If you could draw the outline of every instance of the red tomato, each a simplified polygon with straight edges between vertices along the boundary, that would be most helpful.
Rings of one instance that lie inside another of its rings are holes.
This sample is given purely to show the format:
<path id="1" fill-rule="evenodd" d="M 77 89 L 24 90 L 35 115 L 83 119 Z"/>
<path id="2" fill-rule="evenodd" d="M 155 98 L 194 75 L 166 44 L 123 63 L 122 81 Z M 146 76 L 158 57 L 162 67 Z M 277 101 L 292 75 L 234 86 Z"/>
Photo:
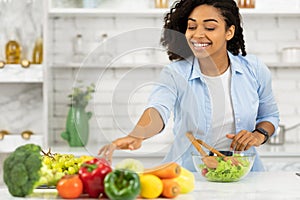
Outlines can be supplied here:
<path id="1" fill-rule="evenodd" d="M 62 198 L 71 199 L 77 198 L 82 194 L 83 190 L 83 184 L 81 180 L 78 175 L 66 175 L 61 178 L 57 184 L 56 188 L 58 192 L 58 193 Z"/>
<path id="2" fill-rule="evenodd" d="M 207 168 L 203 168 L 202 171 L 202 176 L 204 176 L 205 177 L 208 171 L 208 169 Z"/>

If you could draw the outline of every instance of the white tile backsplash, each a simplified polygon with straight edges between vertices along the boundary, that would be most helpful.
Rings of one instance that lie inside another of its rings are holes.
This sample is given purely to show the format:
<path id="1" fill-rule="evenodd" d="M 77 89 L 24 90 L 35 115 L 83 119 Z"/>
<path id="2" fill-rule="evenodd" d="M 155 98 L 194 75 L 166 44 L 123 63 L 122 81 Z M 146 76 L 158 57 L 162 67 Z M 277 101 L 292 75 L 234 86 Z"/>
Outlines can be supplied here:
<path id="1" fill-rule="evenodd" d="M 297 39 L 297 29 L 279 28 L 274 28 L 272 29 L 263 29 L 257 30 L 257 40 L 260 41 L 264 42 L 265 41 L 296 41 Z M 291 27 L 295 26 L 293 25 L 295 24 L 291 25 L 289 26 Z M 300 17 L 299 20 L 300 22 Z"/>

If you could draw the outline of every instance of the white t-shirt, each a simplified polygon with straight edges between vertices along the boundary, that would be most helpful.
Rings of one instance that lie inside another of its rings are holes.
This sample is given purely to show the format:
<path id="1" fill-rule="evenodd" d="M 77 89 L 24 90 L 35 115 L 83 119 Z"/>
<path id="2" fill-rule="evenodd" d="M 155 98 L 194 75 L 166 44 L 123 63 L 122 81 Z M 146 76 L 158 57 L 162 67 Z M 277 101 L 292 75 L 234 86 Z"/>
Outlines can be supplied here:
<path id="1" fill-rule="evenodd" d="M 209 91 L 212 108 L 212 122 L 210 130 L 208 134 L 209 136 L 208 143 L 215 148 L 219 150 L 229 150 L 232 140 L 227 138 L 225 134 L 231 133 L 235 133 L 235 125 L 233 109 L 231 97 L 231 92 L 230 88 L 231 82 L 231 71 L 229 66 L 228 68 L 224 73 L 219 76 L 215 76 L 213 77 L 204 75 Z"/>

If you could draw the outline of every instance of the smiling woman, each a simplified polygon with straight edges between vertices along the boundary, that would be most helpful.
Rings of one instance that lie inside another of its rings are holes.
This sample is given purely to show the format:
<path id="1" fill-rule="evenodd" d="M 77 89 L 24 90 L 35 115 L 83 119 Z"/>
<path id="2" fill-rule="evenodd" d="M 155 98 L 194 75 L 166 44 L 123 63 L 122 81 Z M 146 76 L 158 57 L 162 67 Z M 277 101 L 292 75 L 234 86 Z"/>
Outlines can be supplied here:
<path id="1" fill-rule="evenodd" d="M 176 2 L 164 18 L 164 28 L 161 40 L 162 45 L 166 47 L 169 58 L 172 63 L 164 67 L 156 84 L 149 98 L 148 104 L 143 114 L 137 124 L 127 136 L 117 139 L 101 148 L 99 153 L 111 158 L 115 149 L 127 149 L 134 150 L 140 148 L 143 141 L 162 132 L 166 126 L 170 115 L 174 113 L 174 125 L 173 129 L 174 139 L 169 152 L 163 162 L 175 161 L 191 171 L 195 171 L 191 154 L 196 150 L 185 136 L 185 132 L 192 132 L 195 137 L 204 141 L 218 150 L 255 151 L 255 147 L 265 143 L 269 136 L 273 134 L 278 125 L 279 117 L 278 110 L 271 87 L 271 74 L 266 65 L 253 55 L 246 55 L 245 44 L 239 9 L 234 0 L 181 0 Z M 265 170 L 258 156 L 256 156 L 252 170 L 259 171 Z"/>
<path id="2" fill-rule="evenodd" d="M 207 75 L 215 76 L 219 74 L 223 74 L 229 66 L 229 62 L 227 58 L 227 51 L 226 47 L 227 41 L 231 40 L 234 35 L 235 26 L 233 25 L 227 28 L 225 22 L 223 18 L 215 7 L 210 6 L 206 5 L 202 5 L 195 8 L 189 16 L 188 21 L 187 29 L 185 34 L 187 42 L 193 53 L 197 57 L 202 59 L 198 61 L 204 63 L 213 61 L 218 68 L 218 70 L 214 70 L 216 69 L 213 64 L 209 65 L 214 67 L 212 68 L 205 68 L 201 69 L 201 72 Z M 200 62 L 200 68 L 202 66 Z"/>

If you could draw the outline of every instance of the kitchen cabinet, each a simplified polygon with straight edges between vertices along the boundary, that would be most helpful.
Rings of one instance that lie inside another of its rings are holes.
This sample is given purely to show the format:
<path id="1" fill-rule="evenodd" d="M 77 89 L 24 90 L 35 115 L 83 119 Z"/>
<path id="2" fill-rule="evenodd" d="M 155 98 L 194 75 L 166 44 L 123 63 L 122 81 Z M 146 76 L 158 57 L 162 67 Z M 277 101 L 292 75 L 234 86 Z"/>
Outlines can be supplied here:
<path id="1" fill-rule="evenodd" d="M 45 113 L 47 109 L 45 105 L 45 96 L 43 88 L 44 84 L 44 69 L 43 65 L 32 65 L 28 68 L 24 68 L 16 64 L 9 64 L 0 70 L 0 87 L 2 91 L 2 103 L 7 104 L 1 107 L 1 129 L 9 132 L 9 134 L 4 136 L 2 140 L 0 140 L 0 153 L 11 152 L 18 146 L 29 143 L 33 143 L 43 145 L 45 145 L 45 134 L 46 125 L 44 124 L 46 120 Z M 33 131 L 33 135 L 26 139 L 22 138 L 21 133 L 26 130 Z M 35 122 L 31 120 L 38 119 Z M 6 90 L 9 86 L 10 90 Z"/>
<path id="2" fill-rule="evenodd" d="M 47 97 L 44 77 L 46 73 L 45 65 L 41 64 L 31 64 L 27 67 L 22 67 L 21 64 L 6 64 L 0 70 L 0 87 L 1 93 L 0 104 L 1 102 L 0 130 L 4 130 L 10 132 L 0 140 L 0 154 L 12 152 L 18 146 L 29 143 L 36 143 L 44 146 L 46 143 L 45 139 L 46 135 L 47 122 L 46 118 L 47 108 Z M 43 4 L 39 2 L 30 1 L 22 3 L 13 0 L 11 1 L 1 1 L 1 8 L 3 8 L 0 14 L 1 24 L 1 50 L 0 57 L 4 60 L 5 45 L 9 39 L 9 35 L 10 29 L 15 29 L 17 40 L 21 47 L 21 58 L 31 61 L 31 57 L 34 47 L 34 42 L 41 32 L 39 26 L 43 21 L 38 16 L 43 13 Z M 28 138 L 22 138 L 21 133 L 28 130 L 34 133 Z M 39 10 L 32 12 L 36 8 Z M 27 26 L 21 26 L 25 24 Z"/>

